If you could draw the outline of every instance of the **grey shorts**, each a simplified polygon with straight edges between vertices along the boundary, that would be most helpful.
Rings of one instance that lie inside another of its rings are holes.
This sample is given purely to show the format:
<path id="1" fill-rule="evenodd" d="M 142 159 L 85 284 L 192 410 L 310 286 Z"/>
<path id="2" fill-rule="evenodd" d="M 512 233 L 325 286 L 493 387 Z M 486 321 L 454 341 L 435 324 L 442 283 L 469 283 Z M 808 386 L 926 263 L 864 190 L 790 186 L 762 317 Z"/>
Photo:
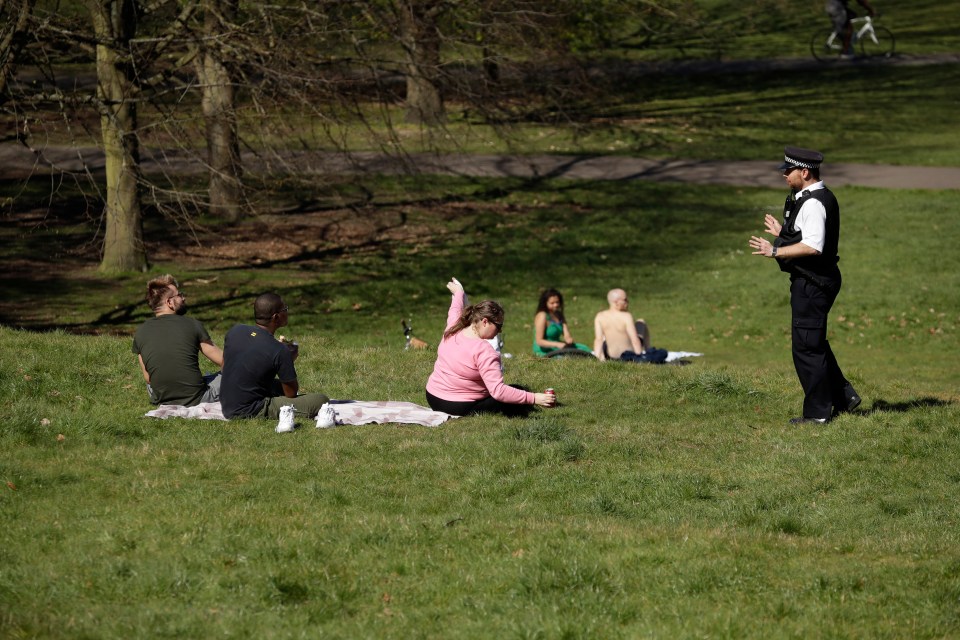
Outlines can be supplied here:
<path id="1" fill-rule="evenodd" d="M 221 373 L 219 372 L 213 374 L 204 375 L 203 379 L 206 386 L 206 390 L 200 400 L 199 403 L 219 402 L 220 397 Z M 159 399 L 148 382 L 146 386 L 149 398 L 152 404 L 159 404 Z"/>
<path id="2" fill-rule="evenodd" d="M 215 374 L 203 375 L 207 388 L 201 400 L 202 403 L 215 402 L 219 402 L 220 396 L 220 386 L 222 377 L 220 371 Z"/>

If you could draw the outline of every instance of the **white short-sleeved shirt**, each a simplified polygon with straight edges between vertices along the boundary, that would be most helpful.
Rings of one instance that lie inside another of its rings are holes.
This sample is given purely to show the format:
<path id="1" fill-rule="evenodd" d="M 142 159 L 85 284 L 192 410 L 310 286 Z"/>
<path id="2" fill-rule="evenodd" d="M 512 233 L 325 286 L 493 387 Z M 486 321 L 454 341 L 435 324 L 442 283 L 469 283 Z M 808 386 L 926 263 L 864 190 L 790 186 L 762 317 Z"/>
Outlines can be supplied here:
<path id="1" fill-rule="evenodd" d="M 826 211 L 824 206 L 819 200 L 809 197 L 799 198 L 801 202 L 795 223 L 795 228 L 801 231 L 801 242 L 814 249 L 819 253 L 822 253 L 825 240 L 825 229 Z M 820 181 L 802 190 L 801 193 L 825 188 L 824 182 Z"/>

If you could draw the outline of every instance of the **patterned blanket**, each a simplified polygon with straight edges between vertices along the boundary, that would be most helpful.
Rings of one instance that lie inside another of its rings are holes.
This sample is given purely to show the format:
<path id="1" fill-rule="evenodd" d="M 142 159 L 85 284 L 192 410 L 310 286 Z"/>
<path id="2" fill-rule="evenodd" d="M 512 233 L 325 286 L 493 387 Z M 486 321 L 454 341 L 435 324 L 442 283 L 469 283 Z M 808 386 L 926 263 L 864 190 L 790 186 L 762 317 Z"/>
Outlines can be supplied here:
<path id="1" fill-rule="evenodd" d="M 360 425 L 374 423 L 394 423 L 417 424 L 425 426 L 437 426 L 456 416 L 436 411 L 410 402 L 392 401 L 373 401 L 331 400 L 330 405 L 336 411 L 336 425 Z M 161 405 L 144 416 L 164 419 L 174 417 L 208 420 L 226 420 L 223 414 L 219 403 L 202 403 L 192 407 L 173 405 Z"/>

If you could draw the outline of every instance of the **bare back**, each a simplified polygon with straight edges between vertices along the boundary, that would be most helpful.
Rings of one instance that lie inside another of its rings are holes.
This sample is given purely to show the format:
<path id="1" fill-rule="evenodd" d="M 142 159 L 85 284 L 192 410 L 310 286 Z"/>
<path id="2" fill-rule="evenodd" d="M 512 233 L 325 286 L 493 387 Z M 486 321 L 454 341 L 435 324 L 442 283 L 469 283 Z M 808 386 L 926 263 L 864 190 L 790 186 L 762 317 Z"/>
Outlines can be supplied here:
<path id="1" fill-rule="evenodd" d="M 595 318 L 595 329 L 597 350 L 605 340 L 608 358 L 618 359 L 623 352 L 632 351 L 639 354 L 643 351 L 632 314 L 627 311 L 608 309 L 597 314 Z"/>

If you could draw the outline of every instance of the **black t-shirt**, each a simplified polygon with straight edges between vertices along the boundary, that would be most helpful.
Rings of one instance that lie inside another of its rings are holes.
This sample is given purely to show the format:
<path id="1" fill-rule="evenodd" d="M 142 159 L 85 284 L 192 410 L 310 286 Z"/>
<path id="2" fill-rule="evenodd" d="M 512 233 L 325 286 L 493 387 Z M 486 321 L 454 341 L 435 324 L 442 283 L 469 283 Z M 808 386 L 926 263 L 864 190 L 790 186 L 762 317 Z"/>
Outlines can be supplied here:
<path id="1" fill-rule="evenodd" d="M 141 356 L 150 378 L 150 385 L 159 404 L 191 406 L 199 403 L 206 389 L 197 358 L 201 342 L 211 342 L 210 336 L 198 320 L 185 316 L 166 314 L 146 320 L 136 331 L 131 351 Z"/>
<path id="2" fill-rule="evenodd" d="M 226 335 L 224 342 L 224 363 L 221 383 L 220 400 L 224 416 L 228 418 L 254 416 L 261 412 L 266 398 L 277 396 L 276 379 L 285 384 L 295 382 L 297 378 L 292 356 L 288 348 L 276 340 L 270 332 L 260 327 L 247 325 L 235 325 Z"/>

